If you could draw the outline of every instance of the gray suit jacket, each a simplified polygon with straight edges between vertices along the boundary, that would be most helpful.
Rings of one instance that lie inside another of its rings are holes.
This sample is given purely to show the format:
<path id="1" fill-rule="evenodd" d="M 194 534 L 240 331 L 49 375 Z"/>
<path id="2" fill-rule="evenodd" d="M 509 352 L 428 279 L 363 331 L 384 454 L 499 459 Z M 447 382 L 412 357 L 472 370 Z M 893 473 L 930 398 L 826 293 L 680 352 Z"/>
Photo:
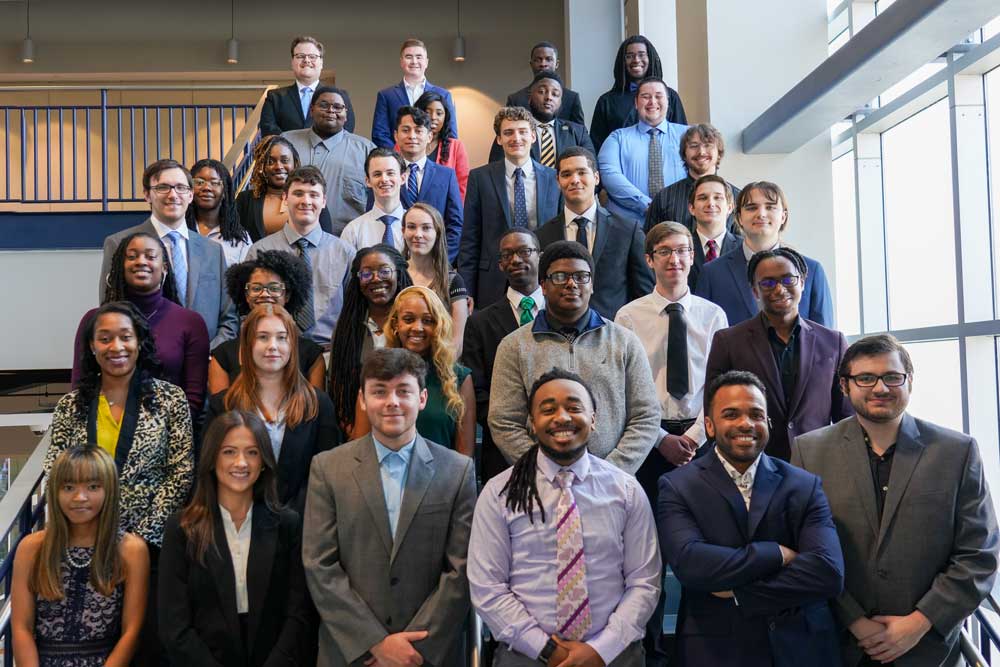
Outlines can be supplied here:
<path id="1" fill-rule="evenodd" d="M 224 275 L 226 270 L 225 259 L 220 245 L 189 230 L 188 243 L 188 268 L 186 302 L 185 307 L 198 313 L 204 320 L 211 340 L 210 349 L 238 335 L 240 324 L 235 308 L 225 289 Z M 138 232 L 148 233 L 158 238 L 157 232 L 149 218 L 143 224 L 128 228 L 105 238 L 99 285 L 99 304 L 103 300 L 112 258 L 120 243 L 129 236 Z"/>
<path id="2" fill-rule="evenodd" d="M 894 661 L 898 667 L 935 666 L 954 659 L 960 623 L 975 610 L 989 592 L 996 576 L 998 548 L 997 524 L 978 449 L 974 438 L 904 414 L 897 440 L 883 515 L 879 522 L 873 481 L 862 430 L 855 416 L 795 438 L 790 462 L 822 477 L 843 550 L 845 565 L 845 590 L 833 605 L 844 627 L 863 616 L 908 614 L 918 608 L 934 626 L 911 651 Z M 862 653 L 856 641 L 846 630 L 843 634 L 842 653 L 845 665 L 857 665 Z"/>
<path id="3" fill-rule="evenodd" d="M 370 648 L 392 633 L 427 629 L 429 637 L 413 644 L 429 666 L 444 667 L 460 664 L 461 632 L 470 609 L 466 564 L 472 516 L 476 499 L 475 473 L 472 459 L 417 436 L 402 500 L 395 539 L 390 534 L 378 459 L 372 437 L 368 435 L 314 457 L 311 469 L 304 516 L 303 557 L 308 587 L 321 617 L 318 665 L 331 666 L 362 665 Z"/>

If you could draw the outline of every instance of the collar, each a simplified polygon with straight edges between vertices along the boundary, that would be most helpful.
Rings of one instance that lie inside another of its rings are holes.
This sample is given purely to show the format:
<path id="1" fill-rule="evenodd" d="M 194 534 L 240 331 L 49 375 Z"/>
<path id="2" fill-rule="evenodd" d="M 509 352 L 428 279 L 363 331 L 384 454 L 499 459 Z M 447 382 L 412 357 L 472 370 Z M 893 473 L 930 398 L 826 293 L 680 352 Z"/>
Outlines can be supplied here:
<path id="1" fill-rule="evenodd" d="M 318 78 L 316 81 L 310 84 L 304 84 L 296 80 L 296 84 L 299 96 L 301 99 L 303 87 L 304 88 L 308 86 L 314 94 L 316 89 L 320 84 Z"/>
<path id="2" fill-rule="evenodd" d="M 419 88 L 425 88 L 427 84 L 426 76 L 418 82 L 412 85 L 406 82 L 405 77 L 402 81 L 404 88 L 412 90 Z"/>
<path id="3" fill-rule="evenodd" d="M 755 253 L 750 247 L 745 239 L 742 245 L 743 253 L 748 263 Z M 774 249 L 780 247 L 780 241 L 776 243 L 769 249 Z"/>
<path id="4" fill-rule="evenodd" d="M 506 293 L 507 298 L 509 302 L 515 309 L 519 309 L 521 300 L 526 296 L 530 297 L 534 302 L 536 307 L 540 312 L 545 306 L 545 299 L 540 284 L 532 294 L 526 295 L 508 286 Z"/>
<path id="5" fill-rule="evenodd" d="M 177 227 L 173 227 L 159 220 L 154 215 L 150 214 L 150 221 L 161 240 L 169 233 L 172 231 L 176 231 L 180 233 L 181 237 L 188 241 L 189 237 L 189 229 L 184 220 L 180 220 Z"/>
<path id="6" fill-rule="evenodd" d="M 320 144 L 324 144 L 328 150 L 331 150 L 340 143 L 348 132 L 345 127 L 341 131 L 336 133 L 325 139 L 321 138 L 315 131 L 315 130 L 311 125 L 310 129 L 312 130 L 309 134 L 309 139 L 310 147 L 313 148 Z"/>
<path id="7" fill-rule="evenodd" d="M 224 521 L 228 521 L 235 529 L 235 523 L 229 510 L 220 503 L 218 505 L 220 512 L 220 514 Z M 238 532 L 242 532 L 243 528 L 251 525 L 252 521 L 253 503 L 252 503 L 246 515 L 245 519 Z"/>
<path id="8" fill-rule="evenodd" d="M 378 326 L 371 316 L 368 316 L 366 319 L 365 324 L 369 331 L 373 336 L 382 336 L 383 332 L 382 328 Z"/>
<path id="9" fill-rule="evenodd" d="M 591 453 L 587 452 L 572 464 L 568 466 L 563 466 L 551 459 L 539 448 L 537 455 L 537 468 L 541 473 L 550 483 L 554 483 L 555 477 L 560 470 L 567 469 L 572 471 L 575 475 L 577 480 L 584 480 L 590 472 L 591 465 L 590 460 Z"/>
<path id="10" fill-rule="evenodd" d="M 420 172 L 425 173 L 427 160 L 427 156 L 425 155 L 419 159 L 415 161 L 407 163 L 407 167 L 412 164 L 416 164 L 419 168 Z"/>
<path id="11" fill-rule="evenodd" d="M 666 133 L 670 123 L 665 119 L 655 126 L 647 124 L 645 121 L 640 120 L 636 126 L 640 134 L 646 135 L 650 129 L 656 128 L 662 133 Z"/>
<path id="12" fill-rule="evenodd" d="M 781 339 L 777 337 L 776 329 L 770 322 L 762 310 L 759 315 L 769 337 L 773 337 L 779 340 Z M 792 328 L 789 340 L 789 344 L 798 336 L 802 327 L 801 320 L 801 316 L 797 314 L 795 324 Z"/>
<path id="13" fill-rule="evenodd" d="M 504 161 L 506 178 L 510 179 L 514 179 L 514 173 L 518 166 L 505 157 Z M 533 176 L 533 160 L 529 158 L 521 168 L 525 177 Z"/>
<path id="14" fill-rule="evenodd" d="M 552 119 L 546 122 L 541 121 L 536 118 L 538 126 L 546 126 L 554 131 L 554 128 L 556 117 L 553 117 Z"/>
<path id="15" fill-rule="evenodd" d="M 398 450 L 393 450 L 380 443 L 372 432 L 372 440 L 374 444 L 378 461 L 381 464 L 388 455 L 392 453 L 398 453 L 403 460 L 404 464 L 408 464 L 413 452 L 416 440 L 416 437 Z"/>
<path id="16" fill-rule="evenodd" d="M 715 447 L 715 453 L 722 464 L 727 474 L 732 478 L 733 476 L 746 478 L 749 482 L 749 486 L 753 488 L 757 468 L 761 460 L 762 451 L 744 473 L 741 473 L 725 459 L 719 451 L 718 447 Z"/>
<path id="17" fill-rule="evenodd" d="M 384 215 L 390 215 L 396 218 L 397 221 L 400 221 L 407 210 L 402 207 L 401 203 L 397 204 L 396 208 L 391 211 L 384 211 L 377 203 L 373 205 L 372 214 L 376 220 Z"/>
<path id="18" fill-rule="evenodd" d="M 704 250 L 709 240 L 714 240 L 716 243 L 717 251 L 721 256 L 723 243 L 727 232 L 725 225 L 724 225 L 721 233 L 714 237 L 707 237 L 702 234 L 701 230 L 696 227 L 696 233 L 701 244 L 702 249 Z"/>
<path id="19" fill-rule="evenodd" d="M 602 317 L 593 308 L 588 308 L 587 313 L 576 322 L 573 326 L 580 334 L 603 327 L 605 323 Z M 559 333 L 559 329 L 554 329 L 547 319 L 545 310 L 540 310 L 533 322 L 532 329 L 532 333 L 545 332 Z"/>
<path id="20" fill-rule="evenodd" d="M 690 313 L 693 299 L 690 289 L 677 301 L 671 301 L 659 292 L 658 287 L 654 287 L 653 291 L 649 295 L 650 300 L 658 306 L 658 312 L 664 311 L 669 304 L 678 303 L 684 308 L 685 313 Z"/>
<path id="21" fill-rule="evenodd" d="M 314 229 L 304 236 L 299 233 L 290 222 L 286 222 L 282 230 L 286 240 L 290 246 L 294 246 L 300 238 L 306 238 L 312 246 L 317 247 L 320 245 L 324 233 L 321 227 L 317 224 Z"/>
<path id="22" fill-rule="evenodd" d="M 568 224 L 574 221 L 578 217 L 583 217 L 587 219 L 589 223 L 595 223 L 597 219 L 597 212 L 598 204 L 596 196 L 592 204 L 583 214 L 579 215 L 570 210 L 569 208 L 564 206 L 563 212 L 565 223 Z"/>

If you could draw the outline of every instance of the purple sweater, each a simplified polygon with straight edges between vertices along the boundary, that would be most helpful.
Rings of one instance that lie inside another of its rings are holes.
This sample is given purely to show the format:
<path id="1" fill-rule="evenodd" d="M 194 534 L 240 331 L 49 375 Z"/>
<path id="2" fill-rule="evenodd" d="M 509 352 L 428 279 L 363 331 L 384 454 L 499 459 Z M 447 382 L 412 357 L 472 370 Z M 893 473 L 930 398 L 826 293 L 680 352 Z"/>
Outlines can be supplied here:
<path id="1" fill-rule="evenodd" d="M 185 391 L 193 416 L 199 415 L 204 404 L 207 387 L 207 371 L 209 359 L 209 339 L 206 326 L 201 316 L 193 310 L 186 309 L 167 299 L 158 291 L 148 295 L 130 294 L 128 298 L 147 318 L 164 371 L 161 379 L 181 387 Z M 78 327 L 74 348 L 74 357 L 71 381 L 75 387 L 81 375 L 83 332 L 87 321 L 97 309 L 92 309 L 84 315 Z"/>

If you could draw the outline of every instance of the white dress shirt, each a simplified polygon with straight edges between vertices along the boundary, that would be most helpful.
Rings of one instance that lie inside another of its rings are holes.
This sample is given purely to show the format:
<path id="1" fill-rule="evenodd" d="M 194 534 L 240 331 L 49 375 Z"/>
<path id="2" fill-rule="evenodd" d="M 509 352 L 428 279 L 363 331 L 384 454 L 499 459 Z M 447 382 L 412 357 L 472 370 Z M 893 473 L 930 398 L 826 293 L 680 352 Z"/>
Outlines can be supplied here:
<path id="1" fill-rule="evenodd" d="M 521 167 L 523 174 L 522 179 L 525 192 L 525 199 L 528 222 L 528 227 L 533 230 L 537 229 L 540 221 L 537 220 L 536 183 L 532 160 L 528 159 Z M 514 219 L 515 203 L 515 170 L 519 167 L 506 158 L 504 160 L 505 166 L 506 184 L 508 199 L 512 220 Z"/>
<path id="2" fill-rule="evenodd" d="M 708 243 L 710 240 L 715 241 L 717 255 L 721 257 L 723 244 L 727 231 L 724 226 L 722 232 L 718 235 L 714 237 L 707 237 L 703 235 L 699 228 L 696 232 L 698 238 L 704 255 L 707 255 L 708 251 Z"/>
<path id="3" fill-rule="evenodd" d="M 659 292 L 658 287 L 652 293 L 628 303 L 619 310 L 615 318 L 616 323 L 635 332 L 648 356 L 663 420 L 681 420 L 695 418 L 695 422 L 685 434 L 700 446 L 706 439 L 704 427 L 703 395 L 707 362 L 713 337 L 717 331 L 727 328 L 728 324 L 725 312 L 717 305 L 689 292 L 677 302 L 683 307 L 687 325 L 687 340 L 689 391 L 682 399 L 673 398 L 667 389 L 667 345 L 669 330 L 669 319 L 666 309 L 671 302 Z"/>
<path id="4" fill-rule="evenodd" d="M 417 99 L 424 93 L 426 84 L 426 76 L 419 82 L 412 85 L 403 80 L 404 87 L 409 101 L 409 105 L 411 106 L 415 105 Z"/>
<path id="5" fill-rule="evenodd" d="M 521 310 L 520 305 L 521 300 L 526 296 L 528 296 L 534 300 L 534 305 L 532 309 L 532 318 L 537 317 L 538 311 L 544 309 L 545 305 L 544 295 L 540 286 L 530 295 L 524 295 L 511 287 L 507 287 L 506 295 L 511 307 L 516 321 L 520 321 Z"/>
<path id="6" fill-rule="evenodd" d="M 171 262 L 173 265 L 172 246 L 171 242 L 164 240 L 171 231 L 178 231 L 180 235 L 180 244 L 183 248 L 185 253 L 185 258 L 189 260 L 188 238 L 189 240 L 189 229 L 183 219 L 176 228 L 168 225 L 160 221 L 152 214 L 150 220 L 160 239 L 164 244 L 171 257 Z M 186 265 L 190 272 L 190 262 L 187 260 Z"/>
<path id="7" fill-rule="evenodd" d="M 577 225 L 574 220 L 578 217 L 585 217 L 588 221 L 587 229 L 588 249 L 591 253 L 594 246 L 596 235 L 597 210 L 598 204 L 596 198 L 594 202 L 589 209 L 582 214 L 582 216 L 575 213 L 568 208 L 564 206 L 565 234 L 566 240 L 573 241 L 577 241 Z"/>
<path id="8" fill-rule="evenodd" d="M 238 614 L 248 613 L 249 609 L 247 582 L 247 569 L 251 540 L 252 518 L 252 505 L 238 531 L 228 510 L 220 504 L 219 507 L 227 543 L 231 556 L 235 578 L 236 601 Z"/>
<path id="9" fill-rule="evenodd" d="M 745 472 L 741 473 L 734 468 L 722 455 L 717 448 L 715 452 L 722 464 L 725 470 L 741 494 L 748 511 L 750 507 L 752 494 L 756 470 L 760 461 L 760 453 L 757 457 Z"/>
<path id="10" fill-rule="evenodd" d="M 376 203 L 372 209 L 348 223 L 340 235 L 341 240 L 348 244 L 357 251 L 381 243 L 385 228 L 384 224 L 379 218 L 387 214 L 392 216 L 396 219 L 393 224 L 393 246 L 402 253 L 404 248 L 402 229 L 402 218 L 405 210 L 400 203 L 393 211 L 383 211 Z"/>
<path id="11" fill-rule="evenodd" d="M 755 251 L 751 248 L 745 239 L 742 246 L 745 257 L 748 263 L 755 253 Z M 780 247 L 780 242 L 776 244 L 769 249 L 770 250 Z"/>
<path id="12" fill-rule="evenodd" d="M 411 164 L 416 164 L 419 168 L 417 175 L 417 190 L 419 194 L 425 172 L 427 160 L 426 156 L 425 156 L 413 162 L 407 161 L 407 168 L 408 170 Z M 406 189 L 407 185 L 409 174 L 407 173 L 403 180 L 402 189 Z"/>

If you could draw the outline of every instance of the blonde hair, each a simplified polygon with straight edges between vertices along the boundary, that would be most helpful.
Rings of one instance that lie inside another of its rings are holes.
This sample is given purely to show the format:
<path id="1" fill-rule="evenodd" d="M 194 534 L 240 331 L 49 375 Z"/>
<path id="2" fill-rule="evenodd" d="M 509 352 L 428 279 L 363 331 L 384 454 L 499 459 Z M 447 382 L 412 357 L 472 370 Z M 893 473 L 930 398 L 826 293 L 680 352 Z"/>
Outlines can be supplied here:
<path id="1" fill-rule="evenodd" d="M 111 456 L 100 448 L 90 445 L 83 445 L 64 450 L 55 460 L 49 474 L 46 487 L 46 501 L 48 508 L 48 520 L 41 546 L 30 573 L 28 583 L 29 590 L 44 599 L 54 601 L 63 599 L 65 595 L 61 579 L 61 563 L 69 544 L 69 523 L 59 503 L 59 491 L 66 483 L 99 482 L 105 490 L 104 502 L 97 516 L 97 531 L 90 568 L 89 582 L 101 595 L 110 596 L 116 587 L 125 577 L 125 569 L 119 550 L 119 532 L 120 500 L 117 468 Z"/>
<path id="2" fill-rule="evenodd" d="M 399 292 L 394 301 L 383 328 L 383 332 L 386 338 L 386 347 L 396 348 L 403 347 L 396 332 L 401 305 L 407 296 L 421 296 L 435 321 L 435 334 L 431 339 L 429 357 L 441 382 L 442 392 L 445 398 L 446 410 L 456 423 L 461 422 L 464 415 L 465 406 L 457 385 L 457 376 L 454 369 L 456 358 L 451 344 L 452 336 L 452 324 L 451 317 L 441 300 L 432 289 L 419 286 L 411 286 Z"/>

